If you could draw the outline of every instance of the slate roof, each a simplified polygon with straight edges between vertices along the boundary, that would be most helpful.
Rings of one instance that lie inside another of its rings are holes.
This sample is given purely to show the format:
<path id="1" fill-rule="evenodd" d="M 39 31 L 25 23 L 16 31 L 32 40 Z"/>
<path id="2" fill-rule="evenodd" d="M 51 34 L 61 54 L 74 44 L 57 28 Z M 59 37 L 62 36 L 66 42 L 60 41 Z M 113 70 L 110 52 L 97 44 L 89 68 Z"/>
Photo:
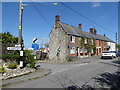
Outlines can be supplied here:
<path id="1" fill-rule="evenodd" d="M 78 27 L 73 26 L 63 23 L 60 22 L 61 27 L 62 27 L 67 34 L 76 36 L 90 38 L 100 40 L 108 41 L 111 42 L 115 42 L 110 39 L 108 37 L 97 34 L 96 35 L 89 32 L 86 32 L 82 31 L 82 29 Z"/>

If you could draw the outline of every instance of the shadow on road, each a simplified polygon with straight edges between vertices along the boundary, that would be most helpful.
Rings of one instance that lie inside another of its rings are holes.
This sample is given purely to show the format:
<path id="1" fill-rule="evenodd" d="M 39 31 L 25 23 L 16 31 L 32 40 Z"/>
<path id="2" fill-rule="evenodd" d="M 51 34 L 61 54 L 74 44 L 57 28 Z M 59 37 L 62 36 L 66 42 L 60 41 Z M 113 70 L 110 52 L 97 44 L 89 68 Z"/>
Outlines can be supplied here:
<path id="1" fill-rule="evenodd" d="M 111 65 L 118 67 L 120 67 L 120 60 L 116 60 L 118 61 L 112 61 L 112 63 L 106 62 L 98 62 L 101 63 Z"/>
<path id="2" fill-rule="evenodd" d="M 120 72 L 118 71 L 119 72 L 111 73 L 106 72 L 99 75 L 97 76 L 99 77 L 92 78 L 97 82 L 103 87 L 106 85 L 111 87 L 111 90 L 120 90 Z"/>

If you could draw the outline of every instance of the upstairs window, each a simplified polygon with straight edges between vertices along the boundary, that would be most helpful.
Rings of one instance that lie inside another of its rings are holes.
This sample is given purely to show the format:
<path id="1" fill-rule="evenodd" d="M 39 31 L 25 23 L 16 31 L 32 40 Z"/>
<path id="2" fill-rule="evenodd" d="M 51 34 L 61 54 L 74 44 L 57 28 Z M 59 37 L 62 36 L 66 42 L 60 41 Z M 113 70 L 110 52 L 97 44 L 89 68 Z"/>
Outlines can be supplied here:
<path id="1" fill-rule="evenodd" d="M 85 38 L 84 44 L 87 44 L 87 38 Z"/>
<path id="2" fill-rule="evenodd" d="M 70 41 L 74 43 L 75 43 L 75 36 L 70 36 Z"/>
<path id="3" fill-rule="evenodd" d="M 101 45 L 101 41 L 99 39 L 99 47 Z"/>
<path id="4" fill-rule="evenodd" d="M 94 45 L 94 42 L 92 38 L 91 41 L 92 45 Z"/>

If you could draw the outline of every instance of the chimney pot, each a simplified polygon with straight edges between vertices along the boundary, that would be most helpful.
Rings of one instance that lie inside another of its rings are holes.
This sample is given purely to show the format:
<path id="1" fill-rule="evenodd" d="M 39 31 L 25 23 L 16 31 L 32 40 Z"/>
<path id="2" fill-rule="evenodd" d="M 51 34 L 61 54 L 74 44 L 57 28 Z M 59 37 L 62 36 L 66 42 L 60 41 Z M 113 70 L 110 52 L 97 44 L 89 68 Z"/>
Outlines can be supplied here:
<path id="1" fill-rule="evenodd" d="M 78 27 L 82 29 L 82 24 L 78 24 Z"/>
<path id="2" fill-rule="evenodd" d="M 60 16 L 58 15 L 55 16 L 56 21 L 60 21 Z"/>
<path id="3" fill-rule="evenodd" d="M 94 28 L 94 29 L 94 33 L 96 36 L 97 32 L 96 28 Z"/>
<path id="4" fill-rule="evenodd" d="M 57 29 L 59 27 L 60 17 L 61 16 L 57 15 L 55 17 L 55 29 Z"/>
<path id="5" fill-rule="evenodd" d="M 90 28 L 90 33 L 94 34 L 93 33 L 93 28 Z"/>

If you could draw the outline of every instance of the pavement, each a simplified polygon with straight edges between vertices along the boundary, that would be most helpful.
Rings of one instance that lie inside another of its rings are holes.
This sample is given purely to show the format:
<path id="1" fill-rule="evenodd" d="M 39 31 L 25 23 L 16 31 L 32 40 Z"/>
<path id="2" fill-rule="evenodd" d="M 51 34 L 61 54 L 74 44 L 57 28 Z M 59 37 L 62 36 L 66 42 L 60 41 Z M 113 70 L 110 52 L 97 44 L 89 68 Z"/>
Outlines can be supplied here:
<path id="1" fill-rule="evenodd" d="M 52 71 L 52 75 L 53 74 L 59 71 L 60 73 L 60 67 L 62 71 L 62 67 L 64 71 L 65 69 L 63 68 L 67 67 L 68 69 L 72 67 L 73 66 L 74 68 L 73 64 L 79 64 L 80 67 L 80 64 L 88 63 L 86 64 L 90 63 L 95 62 L 101 59 L 97 59 L 100 57 L 98 56 L 91 56 L 93 57 L 82 58 L 78 60 L 72 62 L 64 63 L 52 63 L 52 64 L 49 62 L 43 63 L 37 62 L 39 63 L 35 65 L 39 66 L 37 70 L 36 71 L 36 72 L 31 73 L 27 75 L 25 75 L 18 77 L 13 78 L 5 80 L 2 81 L 2 85 L 0 85 L 0 86 L 4 87 L 10 85 L 10 84 L 14 84 L 27 81 L 37 79 L 41 77 L 43 77 L 51 73 Z M 48 68 L 52 66 L 53 66 L 52 68 Z M 45 68 L 47 69 L 42 69 Z M 57 68 L 58 66 L 58 70 Z M 54 70 L 55 68 L 55 72 Z"/>
<path id="2" fill-rule="evenodd" d="M 46 69 L 40 68 L 38 67 L 36 71 L 27 75 L 20 76 L 13 78 L 5 80 L 2 80 L 2 85 L 0 85 L 2 87 L 9 86 L 7 85 L 14 84 L 27 81 L 39 78 L 43 77 L 51 73 L 51 70 L 50 69 Z"/>

